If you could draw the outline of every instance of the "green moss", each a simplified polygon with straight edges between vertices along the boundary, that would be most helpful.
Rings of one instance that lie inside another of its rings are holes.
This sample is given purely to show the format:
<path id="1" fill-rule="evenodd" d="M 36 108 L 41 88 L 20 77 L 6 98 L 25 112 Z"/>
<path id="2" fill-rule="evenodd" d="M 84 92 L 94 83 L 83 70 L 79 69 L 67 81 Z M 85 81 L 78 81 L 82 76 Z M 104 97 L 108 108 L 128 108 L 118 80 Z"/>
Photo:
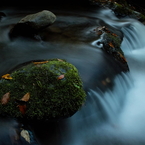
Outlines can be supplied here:
<path id="1" fill-rule="evenodd" d="M 145 22 L 145 15 L 144 15 L 140 13 L 139 18 L 139 19 L 141 22 Z"/>
<path id="2" fill-rule="evenodd" d="M 121 48 L 120 47 L 122 41 L 120 37 L 118 36 L 113 36 L 112 33 L 105 33 L 103 40 L 104 47 L 103 47 L 106 52 L 110 54 L 114 54 L 114 52 L 118 52 L 122 54 L 124 57 L 124 54 Z M 115 47 L 112 47 L 108 44 L 110 43 Z"/>
<path id="3" fill-rule="evenodd" d="M 61 118 L 68 117 L 75 113 L 82 105 L 84 103 L 86 94 L 84 93 L 82 82 L 78 73 L 78 70 L 71 64 L 65 61 L 61 61 L 57 59 L 49 60 L 49 62 L 41 64 L 35 64 L 31 63 L 27 65 L 22 67 L 11 73 L 12 80 L 0 79 L 0 96 L 2 97 L 5 93 L 10 92 L 10 101 L 5 105 L 0 104 L 0 114 L 8 114 L 14 117 L 24 117 L 32 119 L 34 118 L 38 119 L 51 118 Z M 20 100 L 28 91 L 30 94 L 30 98 L 26 105 L 27 109 L 25 115 L 22 115 L 17 105 L 16 100 Z M 64 78 L 60 79 L 59 78 L 60 75 L 64 75 Z"/>
<path id="4" fill-rule="evenodd" d="M 114 4 L 113 2 L 113 6 L 111 8 L 117 16 L 122 16 L 120 17 L 125 16 L 127 16 L 132 15 L 133 11 L 131 9 L 130 10 L 128 6 L 125 6 L 124 2 L 123 4 L 120 4 L 115 2 Z"/>
<path id="5" fill-rule="evenodd" d="M 91 4 L 96 4 L 101 7 L 107 7 L 113 10 L 116 16 L 119 17 L 124 17 L 129 16 L 130 18 L 134 18 L 142 22 L 144 22 L 145 20 L 145 12 L 144 8 L 139 7 L 139 6 L 134 3 L 133 4 L 130 0 L 129 4 L 126 0 L 108 0 L 110 1 L 106 0 L 105 1 L 103 0 L 89 0 L 93 3 Z"/>

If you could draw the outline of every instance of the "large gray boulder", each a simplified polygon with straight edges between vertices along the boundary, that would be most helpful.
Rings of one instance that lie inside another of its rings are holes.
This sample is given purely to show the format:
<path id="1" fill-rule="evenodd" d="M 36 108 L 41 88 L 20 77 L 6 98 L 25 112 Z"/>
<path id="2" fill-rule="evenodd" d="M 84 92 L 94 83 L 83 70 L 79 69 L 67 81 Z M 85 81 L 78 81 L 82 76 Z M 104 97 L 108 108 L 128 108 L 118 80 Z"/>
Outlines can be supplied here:
<path id="1" fill-rule="evenodd" d="M 34 29 L 39 30 L 43 28 L 45 28 L 49 26 L 55 22 L 56 18 L 56 16 L 51 12 L 47 10 L 44 10 L 35 14 L 32 14 L 28 15 L 20 20 L 19 23 L 20 24 L 26 24 L 33 28 Z"/>
<path id="2" fill-rule="evenodd" d="M 10 32 L 10 37 L 13 38 L 20 36 L 31 37 L 35 37 L 33 36 L 37 34 L 37 32 L 38 32 L 53 24 L 55 22 L 56 18 L 56 16 L 51 12 L 47 10 L 43 10 L 43 11 L 33 14 L 30 14 L 21 19 L 16 25 L 14 25 Z"/>

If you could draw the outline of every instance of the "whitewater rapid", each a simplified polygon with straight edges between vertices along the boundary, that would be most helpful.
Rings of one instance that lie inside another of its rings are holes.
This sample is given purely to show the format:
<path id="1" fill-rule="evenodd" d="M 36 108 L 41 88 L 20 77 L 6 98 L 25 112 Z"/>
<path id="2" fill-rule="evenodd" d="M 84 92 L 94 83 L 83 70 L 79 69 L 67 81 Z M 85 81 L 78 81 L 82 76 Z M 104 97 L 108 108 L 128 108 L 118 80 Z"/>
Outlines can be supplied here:
<path id="1" fill-rule="evenodd" d="M 144 68 L 145 60 L 145 37 L 144 39 L 145 31 L 145 26 L 141 23 L 135 20 L 129 19 L 119 20 L 110 14 L 108 17 L 108 10 L 104 10 L 102 14 L 103 15 L 101 18 L 109 21 L 104 21 L 109 25 L 113 24 L 114 27 L 122 30 L 124 37 L 121 47 L 124 52 L 126 59 L 127 59 L 130 71 L 127 73 L 123 73 L 117 76 L 114 80 L 114 90 L 109 90 L 104 93 L 97 88 L 88 92 L 88 96 L 91 100 L 85 107 L 84 112 L 82 111 L 84 114 L 84 118 L 78 121 L 79 115 L 74 115 L 70 120 L 69 128 L 70 127 L 69 141 L 67 141 L 65 145 L 69 143 L 69 145 L 131 145 L 145 145 L 145 136 L 144 138 L 145 130 L 145 66 Z"/>

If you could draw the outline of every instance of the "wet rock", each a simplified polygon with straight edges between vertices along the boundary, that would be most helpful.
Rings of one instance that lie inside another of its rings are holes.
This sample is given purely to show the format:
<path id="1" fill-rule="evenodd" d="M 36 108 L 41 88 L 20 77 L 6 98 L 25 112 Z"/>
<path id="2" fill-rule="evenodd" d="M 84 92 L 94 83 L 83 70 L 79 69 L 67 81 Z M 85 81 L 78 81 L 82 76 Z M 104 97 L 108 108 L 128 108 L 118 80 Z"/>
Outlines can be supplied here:
<path id="1" fill-rule="evenodd" d="M 4 16 L 5 18 L 6 14 L 2 12 L 0 12 L 0 21 Z"/>
<path id="2" fill-rule="evenodd" d="M 34 29 L 37 30 L 39 30 L 47 27 L 54 23 L 55 19 L 56 21 L 56 17 L 52 12 L 45 10 L 42 11 L 35 14 L 32 14 L 28 15 L 20 20 L 19 23 L 20 24 L 24 24 L 24 23 L 28 25 Z"/>
<path id="3" fill-rule="evenodd" d="M 30 136 L 28 131 L 23 129 L 20 134 L 29 144 L 30 142 Z"/>
<path id="4" fill-rule="evenodd" d="M 13 38 L 20 36 L 28 37 L 32 37 L 34 38 L 37 34 L 40 31 L 46 28 L 54 23 L 56 19 L 56 17 L 52 12 L 45 10 L 43 10 L 43 11 L 33 14 L 28 15 L 20 20 L 16 25 L 14 25 L 10 32 L 10 37 Z"/>
<path id="5" fill-rule="evenodd" d="M 108 0 L 110 1 L 106 0 L 107 1 L 101 0 L 90 0 L 92 3 L 100 7 L 107 7 L 112 10 L 113 10 L 116 16 L 120 18 L 123 17 L 128 17 L 136 19 L 142 22 L 145 21 L 145 13 L 143 8 L 142 7 L 138 7 L 138 5 L 134 5 L 134 2 L 132 6 L 132 2 L 131 1 L 121 0 L 112 1 Z"/>
<path id="6" fill-rule="evenodd" d="M 69 117 L 78 111 L 84 102 L 86 96 L 85 92 L 83 88 L 82 82 L 77 69 L 71 64 L 63 60 L 59 59 L 52 59 L 44 61 L 36 62 L 32 62 L 14 71 L 10 74 L 3 75 L 0 81 L 0 91 L 1 101 L 3 98 L 3 96 L 9 89 L 10 93 L 10 97 L 8 101 L 4 104 L 0 103 L 0 115 L 7 114 L 13 117 L 19 118 L 38 119 L 57 119 Z"/>
<path id="7" fill-rule="evenodd" d="M 125 57 L 123 51 L 122 52 L 120 45 L 121 47 L 122 38 L 108 29 L 106 26 L 104 26 L 96 28 L 96 33 L 102 37 L 101 41 L 98 42 L 101 44 L 102 44 L 102 50 L 104 51 L 112 57 L 113 57 L 114 60 L 118 62 L 118 66 L 119 65 L 123 66 L 121 67 L 124 68 L 124 71 L 128 71 L 129 69 L 126 58 Z"/>
<path id="8" fill-rule="evenodd" d="M 13 118 L 11 118 L 7 116 L 0 116 L 0 144 L 3 145 L 38 145 L 38 142 L 37 142 L 35 137 L 31 130 L 25 125 L 25 128 L 23 128 L 24 126 L 21 121 L 19 121 Z"/>

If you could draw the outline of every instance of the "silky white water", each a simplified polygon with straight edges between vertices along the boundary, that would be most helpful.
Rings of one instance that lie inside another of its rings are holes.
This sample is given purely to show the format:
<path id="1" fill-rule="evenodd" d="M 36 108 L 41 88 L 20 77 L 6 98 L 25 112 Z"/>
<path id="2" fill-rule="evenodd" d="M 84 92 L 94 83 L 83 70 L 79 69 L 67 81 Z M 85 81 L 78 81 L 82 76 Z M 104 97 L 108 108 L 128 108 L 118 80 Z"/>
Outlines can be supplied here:
<path id="1" fill-rule="evenodd" d="M 145 84 L 145 36 L 144 38 L 145 32 L 145 26 L 136 20 L 130 19 L 121 20 L 108 18 L 106 23 L 110 24 L 114 22 L 114 26 L 122 29 L 123 35 L 124 33 L 124 38 L 121 47 L 124 52 L 126 58 L 130 69 L 130 73 L 123 73 L 117 76 L 114 81 L 115 85 L 114 90 L 109 90 L 104 93 L 97 88 L 88 92 L 88 97 L 90 97 L 90 102 L 86 103 L 86 104 L 79 113 L 75 114 L 70 120 L 69 128 L 70 127 L 67 143 L 65 139 L 65 145 L 69 144 L 70 145 L 145 145 Z M 82 117 L 81 119 L 78 119 L 81 113 Z"/>

